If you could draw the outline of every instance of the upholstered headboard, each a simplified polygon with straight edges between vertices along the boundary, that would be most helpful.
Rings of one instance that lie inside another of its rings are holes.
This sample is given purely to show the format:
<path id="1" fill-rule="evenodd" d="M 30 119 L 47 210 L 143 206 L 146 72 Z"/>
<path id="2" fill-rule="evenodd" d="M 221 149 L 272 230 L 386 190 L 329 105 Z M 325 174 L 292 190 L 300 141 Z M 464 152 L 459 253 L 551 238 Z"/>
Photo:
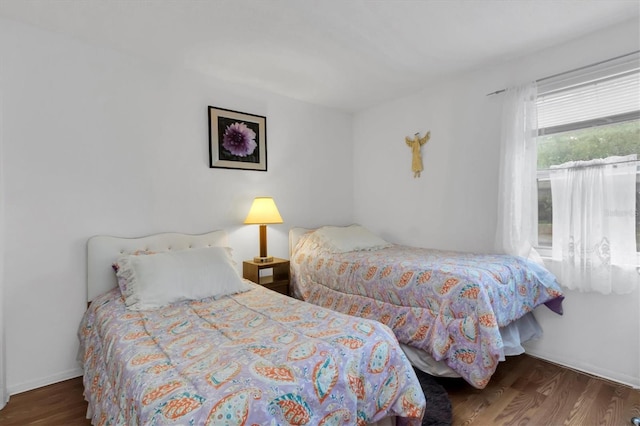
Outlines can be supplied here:
<path id="1" fill-rule="evenodd" d="M 291 257 L 292 252 L 299 240 L 302 235 L 308 232 L 315 230 L 315 228 L 292 227 L 289 232 L 289 257 Z"/>
<path id="2" fill-rule="evenodd" d="M 127 238 L 108 236 L 96 236 L 89 238 L 87 246 L 87 278 L 88 294 L 87 298 L 89 302 L 101 294 L 117 286 L 117 280 L 112 265 L 119 256 L 137 251 L 158 251 L 183 250 L 193 248 L 201 248 L 215 246 L 228 246 L 228 238 L 225 230 L 217 230 L 205 234 L 195 235 L 176 233 L 164 233 L 136 238 Z"/>

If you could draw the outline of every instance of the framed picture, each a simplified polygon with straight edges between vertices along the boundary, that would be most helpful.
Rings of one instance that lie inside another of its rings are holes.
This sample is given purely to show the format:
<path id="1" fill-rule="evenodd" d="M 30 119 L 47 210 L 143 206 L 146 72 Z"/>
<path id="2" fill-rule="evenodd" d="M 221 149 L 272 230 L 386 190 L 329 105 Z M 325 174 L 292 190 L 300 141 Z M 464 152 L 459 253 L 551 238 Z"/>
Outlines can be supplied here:
<path id="1" fill-rule="evenodd" d="M 266 171 L 267 167 L 266 122 L 266 117 L 209 106 L 208 110 L 210 168 L 221 168 Z"/>

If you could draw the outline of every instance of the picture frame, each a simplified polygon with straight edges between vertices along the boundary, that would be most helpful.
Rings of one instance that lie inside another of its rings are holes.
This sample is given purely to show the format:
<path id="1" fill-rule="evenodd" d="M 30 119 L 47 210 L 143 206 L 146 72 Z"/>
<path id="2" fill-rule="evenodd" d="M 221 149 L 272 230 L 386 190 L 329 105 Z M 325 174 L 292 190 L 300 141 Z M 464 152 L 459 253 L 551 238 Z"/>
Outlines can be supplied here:
<path id="1" fill-rule="evenodd" d="M 267 171 L 267 154 L 266 117 L 217 107 L 209 106 L 208 111 L 209 139 L 209 157 L 210 168 L 241 169 L 246 170 Z"/>

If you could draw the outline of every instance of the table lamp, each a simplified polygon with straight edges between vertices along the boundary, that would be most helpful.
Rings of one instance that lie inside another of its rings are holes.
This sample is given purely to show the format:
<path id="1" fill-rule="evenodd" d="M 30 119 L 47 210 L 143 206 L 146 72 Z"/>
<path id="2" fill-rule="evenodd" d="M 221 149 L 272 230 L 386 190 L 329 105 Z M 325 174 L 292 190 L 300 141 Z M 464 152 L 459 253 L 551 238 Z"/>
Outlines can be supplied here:
<path id="1" fill-rule="evenodd" d="M 272 197 L 256 197 L 253 202 L 249 212 L 243 224 L 256 224 L 260 225 L 259 231 L 260 241 L 260 256 L 254 257 L 253 261 L 256 263 L 268 263 L 273 261 L 273 256 L 267 256 L 267 237 L 266 224 L 277 224 L 284 223 Z"/>

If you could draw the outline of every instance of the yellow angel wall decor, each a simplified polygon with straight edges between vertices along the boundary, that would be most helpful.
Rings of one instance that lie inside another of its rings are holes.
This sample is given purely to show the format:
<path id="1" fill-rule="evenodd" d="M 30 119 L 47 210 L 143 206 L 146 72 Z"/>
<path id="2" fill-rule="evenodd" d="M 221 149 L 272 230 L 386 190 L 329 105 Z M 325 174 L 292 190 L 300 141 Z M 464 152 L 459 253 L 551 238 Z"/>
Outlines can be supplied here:
<path id="1" fill-rule="evenodd" d="M 421 146 L 425 144 L 430 138 L 430 131 L 421 138 L 419 137 L 419 133 L 415 133 L 414 138 L 405 137 L 406 144 L 411 148 L 412 152 L 412 170 L 414 173 L 414 178 L 419 177 L 422 170 L 423 170 L 423 166 L 421 154 Z"/>

